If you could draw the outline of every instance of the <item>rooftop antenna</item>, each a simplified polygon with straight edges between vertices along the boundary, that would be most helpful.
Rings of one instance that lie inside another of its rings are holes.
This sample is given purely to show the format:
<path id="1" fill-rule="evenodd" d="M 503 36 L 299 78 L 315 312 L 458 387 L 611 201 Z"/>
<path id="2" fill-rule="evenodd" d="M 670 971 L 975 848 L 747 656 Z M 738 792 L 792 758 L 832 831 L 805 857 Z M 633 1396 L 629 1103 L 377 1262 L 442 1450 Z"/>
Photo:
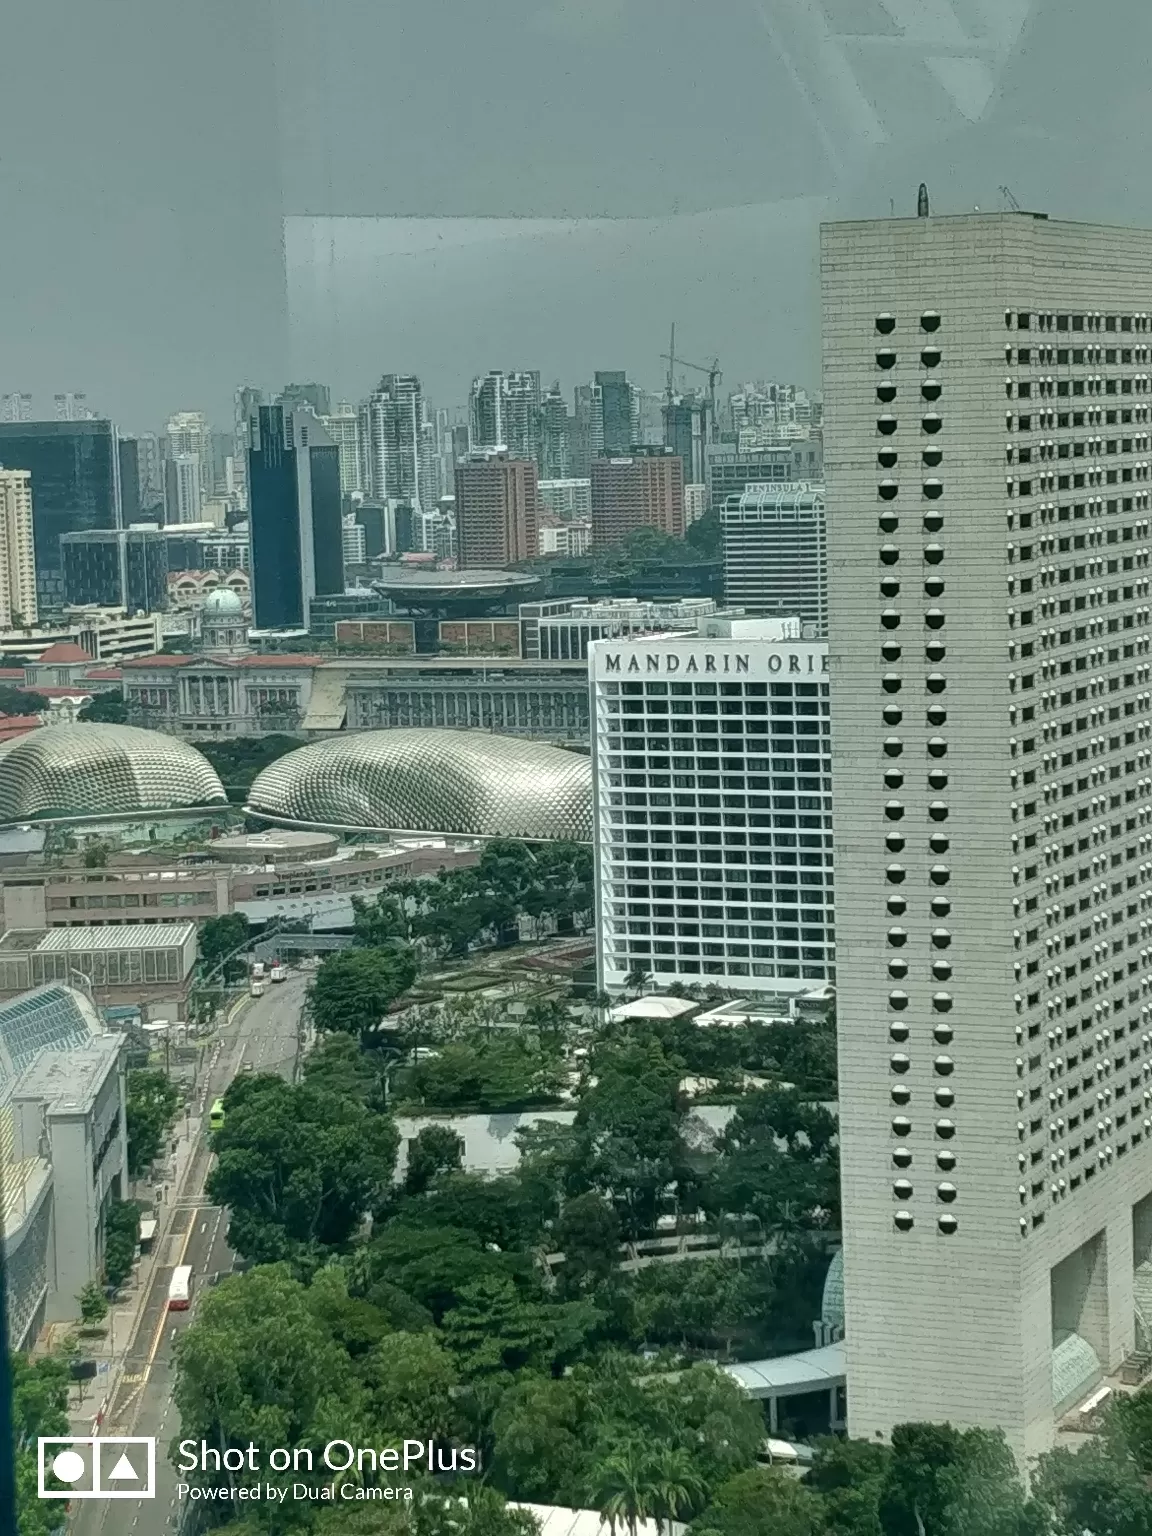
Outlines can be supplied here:
<path id="1" fill-rule="evenodd" d="M 1011 211 L 1019 213 L 1023 211 L 1020 204 L 1008 186 L 1001 184 L 998 189 Z"/>
<path id="2" fill-rule="evenodd" d="M 917 218 L 927 218 L 930 214 L 930 207 L 928 191 L 926 183 L 921 182 L 918 189 L 917 206 Z"/>

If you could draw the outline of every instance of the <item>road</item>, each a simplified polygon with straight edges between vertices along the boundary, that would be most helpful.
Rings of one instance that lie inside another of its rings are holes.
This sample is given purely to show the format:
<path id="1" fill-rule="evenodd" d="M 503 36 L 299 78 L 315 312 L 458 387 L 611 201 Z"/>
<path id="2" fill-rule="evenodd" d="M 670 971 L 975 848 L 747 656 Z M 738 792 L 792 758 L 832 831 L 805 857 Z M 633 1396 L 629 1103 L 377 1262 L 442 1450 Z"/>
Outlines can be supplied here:
<path id="1" fill-rule="evenodd" d="M 168 1459 L 168 1448 L 178 1429 L 178 1415 L 171 1398 L 175 1375 L 174 1342 L 195 1315 L 196 1286 L 205 1287 L 213 1275 L 230 1272 L 235 1259 L 227 1244 L 227 1212 L 209 1202 L 204 1190 L 212 1159 L 205 1121 L 148 1293 L 125 1357 L 124 1370 L 100 1433 L 157 1437 L 155 1501 L 77 1501 L 71 1529 L 75 1536 L 173 1536 L 180 1528 L 181 1507 L 175 1502 L 176 1475 Z M 296 1062 L 298 1025 L 308 976 L 296 973 L 244 1007 L 237 1022 L 223 1031 L 223 1047 L 208 1081 L 205 1103 L 220 1095 L 246 1062 L 256 1071 L 291 1076 Z M 191 1264 L 194 1278 L 193 1306 L 189 1312 L 167 1313 L 167 1295 L 174 1266 Z"/>

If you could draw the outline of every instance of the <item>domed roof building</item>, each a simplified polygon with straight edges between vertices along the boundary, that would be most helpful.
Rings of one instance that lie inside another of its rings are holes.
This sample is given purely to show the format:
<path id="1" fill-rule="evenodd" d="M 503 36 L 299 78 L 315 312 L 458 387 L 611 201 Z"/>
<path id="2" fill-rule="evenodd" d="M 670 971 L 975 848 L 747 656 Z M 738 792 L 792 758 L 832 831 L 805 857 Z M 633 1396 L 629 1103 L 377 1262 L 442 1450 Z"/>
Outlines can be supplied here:
<path id="1" fill-rule="evenodd" d="M 248 649 L 248 622 L 240 596 L 227 586 L 219 586 L 205 598 L 200 615 L 200 636 L 203 649 L 208 652 L 220 654 L 238 654 Z"/>
<path id="2" fill-rule="evenodd" d="M 249 794 L 248 813 L 273 822 L 379 832 L 435 833 L 543 840 L 592 841 L 592 788 L 590 759 L 550 745 L 480 732 L 431 729 L 392 729 L 329 738 L 287 754 L 258 775 Z"/>
<path id="3" fill-rule="evenodd" d="M 226 804 L 222 783 L 209 762 L 189 744 L 161 733 L 129 726 L 91 723 L 46 727 L 0 744 L 0 824 L 52 817 L 118 815 Z"/>

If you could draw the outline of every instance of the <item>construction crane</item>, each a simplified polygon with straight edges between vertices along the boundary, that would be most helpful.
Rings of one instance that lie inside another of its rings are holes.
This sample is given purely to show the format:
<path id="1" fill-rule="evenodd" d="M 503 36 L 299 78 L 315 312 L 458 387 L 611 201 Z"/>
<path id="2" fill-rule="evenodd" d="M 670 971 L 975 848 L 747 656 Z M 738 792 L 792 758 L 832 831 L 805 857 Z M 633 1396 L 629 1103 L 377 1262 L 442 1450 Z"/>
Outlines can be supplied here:
<path id="1" fill-rule="evenodd" d="M 668 363 L 666 382 L 667 404 L 672 405 L 674 390 L 674 372 L 676 365 L 708 375 L 709 412 L 711 425 L 710 436 L 715 441 L 717 428 L 716 403 L 716 390 L 723 377 L 718 358 L 714 359 L 710 365 L 699 365 L 677 357 L 675 353 L 675 325 L 671 331 L 670 350 L 668 354 L 661 354 L 661 358 Z"/>
<path id="2" fill-rule="evenodd" d="M 1020 204 L 1008 186 L 1001 184 L 998 189 L 1000 193 L 1011 210 L 1018 213 L 1023 211 Z"/>

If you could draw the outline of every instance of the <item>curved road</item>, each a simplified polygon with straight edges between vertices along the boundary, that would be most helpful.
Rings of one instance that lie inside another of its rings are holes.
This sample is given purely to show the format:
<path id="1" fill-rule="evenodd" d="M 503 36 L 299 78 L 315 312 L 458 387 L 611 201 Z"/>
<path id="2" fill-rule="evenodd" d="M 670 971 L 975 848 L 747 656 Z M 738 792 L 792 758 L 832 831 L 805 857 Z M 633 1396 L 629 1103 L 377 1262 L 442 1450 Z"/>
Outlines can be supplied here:
<path id="1" fill-rule="evenodd" d="M 175 1502 L 176 1477 L 167 1451 L 180 1425 L 171 1395 L 174 1384 L 174 1341 L 194 1316 L 196 1289 L 233 1269 L 235 1258 L 227 1244 L 227 1211 L 210 1204 L 203 1190 L 212 1164 L 205 1120 L 167 1230 L 146 1299 L 125 1356 L 124 1369 L 101 1430 L 103 1434 L 156 1436 L 156 1500 L 126 1501 L 77 1501 L 70 1529 L 74 1536 L 176 1536 L 184 1509 Z M 221 1094 L 246 1062 L 257 1072 L 274 1072 L 291 1079 L 297 1059 L 299 1021 L 309 975 L 294 973 L 284 983 L 269 987 L 265 996 L 251 1001 L 222 1033 L 222 1047 L 206 1086 L 205 1104 Z M 193 1308 L 188 1312 L 168 1314 L 167 1297 L 173 1268 L 182 1263 L 193 1266 Z"/>

